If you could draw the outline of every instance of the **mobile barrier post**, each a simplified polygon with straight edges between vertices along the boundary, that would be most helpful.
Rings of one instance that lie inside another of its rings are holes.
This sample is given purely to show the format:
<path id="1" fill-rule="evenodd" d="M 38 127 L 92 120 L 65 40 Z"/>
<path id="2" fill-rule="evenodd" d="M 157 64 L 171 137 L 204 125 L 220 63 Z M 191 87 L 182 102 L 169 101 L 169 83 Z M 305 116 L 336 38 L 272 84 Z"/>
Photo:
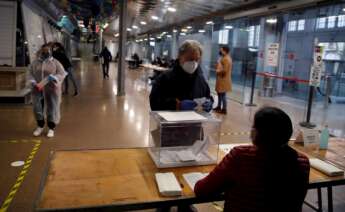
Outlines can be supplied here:
<path id="1" fill-rule="evenodd" d="M 308 128 L 314 128 L 316 125 L 310 122 L 311 113 L 313 98 L 315 88 L 314 86 L 310 86 L 309 89 L 308 104 L 307 108 L 307 112 L 306 121 L 300 123 L 300 126 Z"/>
<path id="2" fill-rule="evenodd" d="M 252 80 L 251 89 L 250 102 L 246 104 L 246 106 L 253 107 L 253 106 L 257 106 L 257 105 L 253 103 L 254 92 L 255 88 L 256 77 L 256 73 L 255 70 L 252 74 Z"/>

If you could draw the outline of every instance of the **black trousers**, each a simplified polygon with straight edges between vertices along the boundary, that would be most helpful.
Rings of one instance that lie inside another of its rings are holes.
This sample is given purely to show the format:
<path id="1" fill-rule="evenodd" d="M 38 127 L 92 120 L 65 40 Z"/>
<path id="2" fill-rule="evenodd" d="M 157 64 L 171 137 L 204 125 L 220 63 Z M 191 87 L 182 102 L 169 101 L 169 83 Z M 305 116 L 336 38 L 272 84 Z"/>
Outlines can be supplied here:
<path id="1" fill-rule="evenodd" d="M 37 121 L 37 125 L 41 128 L 43 128 L 45 125 L 45 121 L 44 119 L 42 120 L 35 120 Z M 54 130 L 56 126 L 56 124 L 54 122 L 48 121 L 47 126 L 48 124 L 48 128 Z M 42 108 L 44 108 L 44 99 L 42 99 L 41 102 Z"/>
<path id="2" fill-rule="evenodd" d="M 102 65 L 103 71 L 103 78 L 104 78 L 108 77 L 109 79 L 109 62 L 105 61 Z"/>

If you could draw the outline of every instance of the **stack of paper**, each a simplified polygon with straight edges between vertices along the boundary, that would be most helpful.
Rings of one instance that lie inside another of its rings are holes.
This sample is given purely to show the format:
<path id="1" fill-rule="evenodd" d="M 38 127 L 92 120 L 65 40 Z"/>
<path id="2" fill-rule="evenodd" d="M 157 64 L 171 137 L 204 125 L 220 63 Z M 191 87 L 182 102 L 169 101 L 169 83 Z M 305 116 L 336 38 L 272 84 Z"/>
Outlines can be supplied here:
<path id="1" fill-rule="evenodd" d="M 208 173 L 194 172 L 190 172 L 192 173 L 187 173 L 183 174 L 183 177 L 192 190 L 194 190 L 195 185 L 198 181 L 202 179 L 208 175 Z"/>
<path id="2" fill-rule="evenodd" d="M 157 183 L 160 194 L 164 196 L 177 196 L 182 194 L 182 190 L 174 174 L 175 173 L 169 172 L 167 173 L 157 173 L 155 174 L 155 178 Z"/>
<path id="3" fill-rule="evenodd" d="M 196 157 L 191 150 L 180 150 L 182 151 L 177 151 L 176 154 L 180 161 L 185 162 L 191 161 L 195 161 L 196 159 Z"/>
<path id="4" fill-rule="evenodd" d="M 344 175 L 344 171 L 326 162 L 316 158 L 311 158 L 313 159 L 309 159 L 310 163 L 312 167 L 329 176 L 339 176 Z"/>

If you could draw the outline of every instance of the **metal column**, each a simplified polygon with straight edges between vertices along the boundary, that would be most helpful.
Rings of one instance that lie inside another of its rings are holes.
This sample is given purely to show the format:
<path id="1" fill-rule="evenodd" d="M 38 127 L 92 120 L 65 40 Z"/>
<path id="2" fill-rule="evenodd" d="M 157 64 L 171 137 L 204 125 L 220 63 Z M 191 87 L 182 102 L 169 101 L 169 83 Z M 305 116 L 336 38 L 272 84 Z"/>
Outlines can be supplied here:
<path id="1" fill-rule="evenodd" d="M 121 0 L 119 1 L 120 5 L 119 28 L 119 59 L 118 64 L 117 85 L 117 95 L 120 96 L 124 96 L 125 94 L 125 64 L 126 50 L 127 30 L 126 16 L 127 10 L 127 0 Z"/>

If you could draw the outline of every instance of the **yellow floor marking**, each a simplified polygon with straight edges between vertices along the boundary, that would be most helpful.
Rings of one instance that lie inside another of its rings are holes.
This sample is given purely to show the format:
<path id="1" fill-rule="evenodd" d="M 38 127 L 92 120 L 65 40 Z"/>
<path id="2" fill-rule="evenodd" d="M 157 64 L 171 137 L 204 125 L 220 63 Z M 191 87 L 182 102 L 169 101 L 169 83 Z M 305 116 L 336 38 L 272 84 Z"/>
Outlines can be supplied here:
<path id="1" fill-rule="evenodd" d="M 41 141 L 39 140 L 35 140 L 34 142 L 35 144 L 30 154 L 25 162 L 25 164 L 16 180 L 15 184 L 12 187 L 10 191 L 10 192 L 1 206 L 0 211 L 1 212 L 6 212 L 11 203 L 14 198 L 16 193 L 20 187 L 21 183 L 23 182 L 26 175 L 30 167 L 32 160 L 41 144 Z"/>

